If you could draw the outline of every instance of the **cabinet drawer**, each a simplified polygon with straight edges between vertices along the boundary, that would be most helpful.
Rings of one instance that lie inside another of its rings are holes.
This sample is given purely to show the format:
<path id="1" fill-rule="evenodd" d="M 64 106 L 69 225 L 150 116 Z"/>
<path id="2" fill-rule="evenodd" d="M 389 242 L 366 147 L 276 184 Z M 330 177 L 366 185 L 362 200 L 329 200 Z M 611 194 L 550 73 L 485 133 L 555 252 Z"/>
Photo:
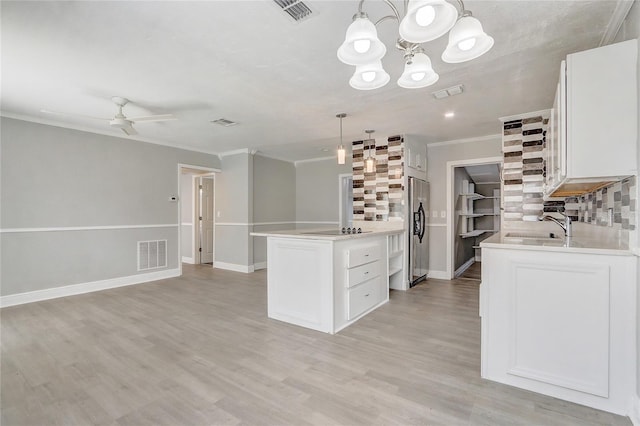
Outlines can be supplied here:
<path id="1" fill-rule="evenodd" d="M 375 278 L 359 285 L 348 290 L 348 306 L 347 319 L 351 320 L 373 307 L 380 301 L 380 278 Z"/>
<path id="2" fill-rule="evenodd" d="M 381 272 L 381 261 L 377 261 L 373 262 L 349 269 L 348 270 L 348 274 L 347 287 L 350 288 L 355 286 L 366 281 L 379 276 Z"/>
<path id="3" fill-rule="evenodd" d="M 347 251 L 347 267 L 350 268 L 358 266 L 380 259 L 380 247 L 381 246 L 377 245 L 370 246 L 352 249 Z"/>

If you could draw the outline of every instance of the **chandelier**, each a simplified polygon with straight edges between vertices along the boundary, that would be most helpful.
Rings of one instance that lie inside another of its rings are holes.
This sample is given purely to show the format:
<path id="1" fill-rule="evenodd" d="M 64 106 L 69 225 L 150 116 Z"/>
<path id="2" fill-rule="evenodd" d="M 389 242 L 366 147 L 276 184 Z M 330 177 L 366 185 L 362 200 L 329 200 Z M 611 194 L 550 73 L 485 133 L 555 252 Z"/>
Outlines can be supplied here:
<path id="1" fill-rule="evenodd" d="M 338 59 L 346 64 L 355 66 L 355 72 L 348 83 L 357 90 L 370 90 L 380 88 L 389 82 L 390 76 L 382 67 L 381 60 L 386 52 L 386 46 L 378 39 L 376 25 L 386 20 L 393 19 L 399 21 L 399 37 L 396 42 L 396 48 L 404 53 L 405 69 L 396 83 L 402 88 L 420 88 L 430 86 L 438 81 L 439 76 L 432 68 L 431 61 L 419 44 L 434 40 L 449 32 L 448 44 L 441 58 L 446 63 L 459 63 L 475 59 L 490 50 L 494 43 L 493 39 L 484 32 L 480 21 L 473 17 L 470 11 L 466 10 L 462 0 L 457 0 L 460 4 L 460 14 L 455 6 L 444 0 L 404 0 L 405 16 L 401 18 L 397 8 L 390 0 L 382 0 L 392 9 L 393 15 L 385 16 L 373 23 L 362 9 L 365 0 L 360 0 L 357 13 L 353 17 L 353 21 L 347 29 L 345 40 L 337 52 Z"/>

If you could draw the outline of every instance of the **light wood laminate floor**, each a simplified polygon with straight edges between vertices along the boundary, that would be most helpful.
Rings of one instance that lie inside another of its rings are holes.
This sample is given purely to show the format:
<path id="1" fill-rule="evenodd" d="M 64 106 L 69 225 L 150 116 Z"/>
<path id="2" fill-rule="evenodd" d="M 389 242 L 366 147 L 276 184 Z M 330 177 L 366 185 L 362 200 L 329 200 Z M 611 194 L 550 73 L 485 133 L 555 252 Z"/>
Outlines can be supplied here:
<path id="1" fill-rule="evenodd" d="M 184 264 L 184 277 L 1 309 L 1 425 L 212 425 L 292 425 L 397 425 L 631 425 L 626 418 L 480 379 L 480 323 L 478 315 L 478 283 L 471 280 L 429 280 L 406 292 L 392 291 L 389 303 L 333 337 L 266 318 L 266 272 L 243 274 Z"/>

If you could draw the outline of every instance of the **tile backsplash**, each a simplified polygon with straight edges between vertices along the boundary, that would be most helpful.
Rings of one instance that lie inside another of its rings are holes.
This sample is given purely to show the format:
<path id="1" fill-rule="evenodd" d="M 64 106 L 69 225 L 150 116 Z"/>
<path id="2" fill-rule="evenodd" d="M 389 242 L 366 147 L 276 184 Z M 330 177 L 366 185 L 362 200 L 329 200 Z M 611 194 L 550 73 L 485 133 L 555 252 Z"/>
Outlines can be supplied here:
<path id="1" fill-rule="evenodd" d="M 613 228 L 632 231 L 636 231 L 636 212 L 637 206 L 636 193 L 637 178 L 634 176 L 601 188 L 594 192 L 577 197 L 568 197 L 564 199 L 555 199 L 545 202 L 544 212 L 554 212 L 562 205 L 565 209 L 565 213 L 570 216 L 573 220 L 600 226 L 609 226 L 610 215 Z"/>
<path id="2" fill-rule="evenodd" d="M 379 142 L 373 139 L 352 142 L 353 163 L 353 221 L 402 221 L 404 216 L 404 209 L 403 205 L 404 189 L 403 179 L 404 175 L 404 139 L 400 136 L 395 136 Z M 376 170 L 371 173 L 367 173 L 364 168 L 364 161 L 370 154 L 376 158 Z"/>
<path id="3" fill-rule="evenodd" d="M 561 207 L 565 209 L 565 213 L 575 221 L 601 226 L 609 226 L 609 218 L 611 214 L 612 228 L 620 230 L 636 231 L 636 211 L 637 207 L 636 192 L 637 178 L 633 176 L 581 196 L 562 198 L 553 198 L 543 202 L 542 185 L 546 174 L 545 155 L 548 119 L 539 113 L 524 114 L 519 118 L 514 118 L 503 123 L 503 146 L 504 164 L 503 168 L 504 188 L 503 204 L 505 221 L 537 221 L 537 217 L 544 212 L 553 214 Z"/>

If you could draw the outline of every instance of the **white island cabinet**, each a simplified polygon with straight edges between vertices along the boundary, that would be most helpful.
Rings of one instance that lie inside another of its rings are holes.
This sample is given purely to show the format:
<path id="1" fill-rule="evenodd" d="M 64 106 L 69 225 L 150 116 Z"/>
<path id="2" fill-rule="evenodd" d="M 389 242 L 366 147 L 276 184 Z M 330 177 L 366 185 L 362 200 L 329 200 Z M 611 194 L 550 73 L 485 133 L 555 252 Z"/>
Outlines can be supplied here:
<path id="1" fill-rule="evenodd" d="M 480 288 L 481 343 L 481 376 L 485 378 L 626 416 L 635 391 L 636 347 L 635 325 L 636 317 L 636 258 L 629 251 L 615 247 L 599 247 L 600 241 L 573 240 L 566 244 L 561 241 L 512 239 L 498 233 L 481 244 L 483 249 L 482 282 Z"/>
<path id="2" fill-rule="evenodd" d="M 401 231 L 379 231 L 349 236 L 297 231 L 283 231 L 275 233 L 255 233 L 251 235 L 267 237 L 268 317 L 315 330 L 333 334 L 353 323 L 389 300 L 389 265 L 395 258 L 389 259 L 388 241 Z"/>

